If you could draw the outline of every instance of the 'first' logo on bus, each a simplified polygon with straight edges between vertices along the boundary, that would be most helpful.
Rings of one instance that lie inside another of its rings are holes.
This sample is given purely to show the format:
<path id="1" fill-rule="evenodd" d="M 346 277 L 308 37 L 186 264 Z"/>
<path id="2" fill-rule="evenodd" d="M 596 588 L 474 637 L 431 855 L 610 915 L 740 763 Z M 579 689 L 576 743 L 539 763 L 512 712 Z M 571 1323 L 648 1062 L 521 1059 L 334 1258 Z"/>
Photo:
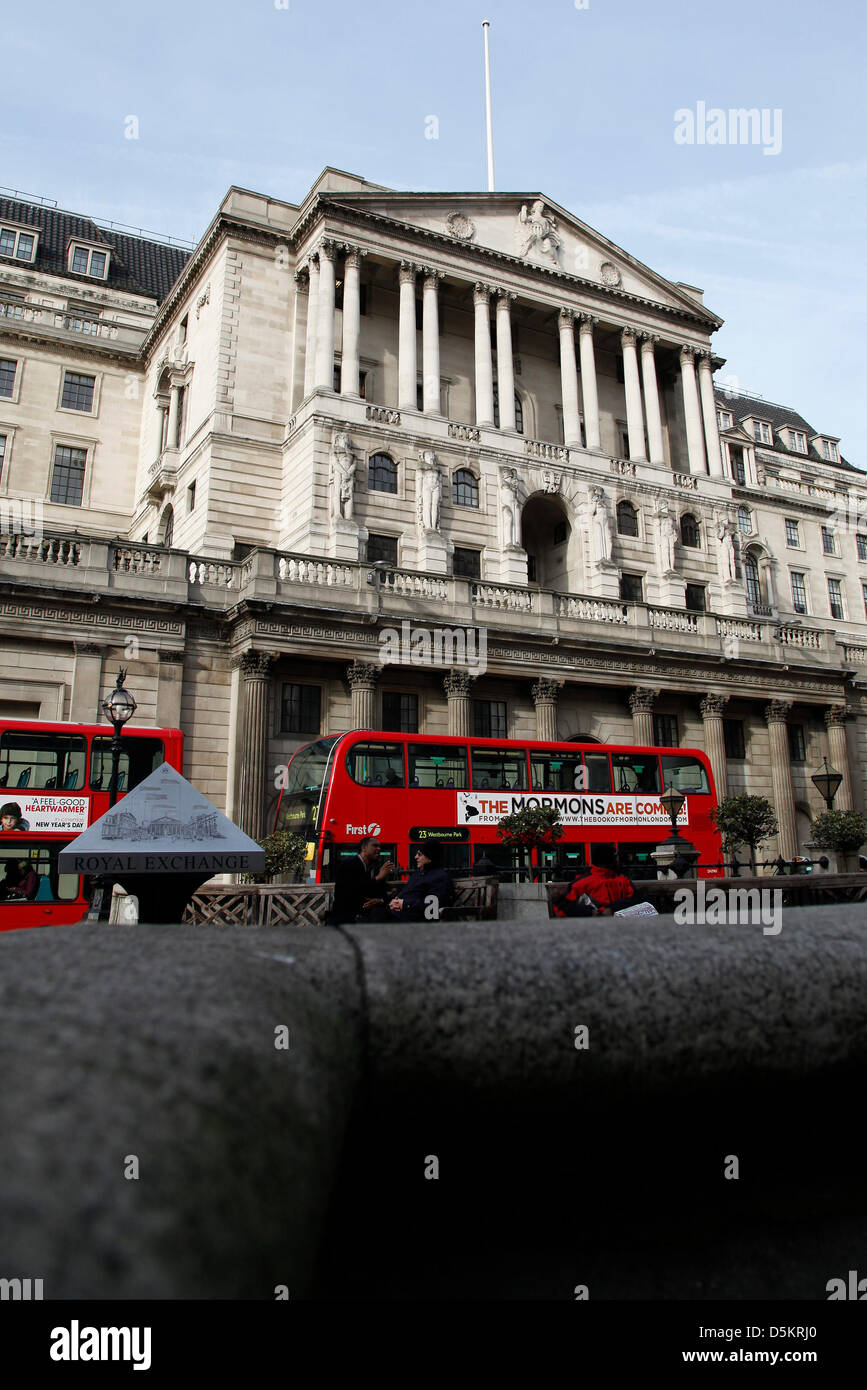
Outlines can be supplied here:
<path id="1" fill-rule="evenodd" d="M 381 827 L 379 823 L 373 822 L 368 824 L 354 825 L 347 823 L 345 829 L 347 835 L 374 836 L 379 836 L 381 832 Z"/>

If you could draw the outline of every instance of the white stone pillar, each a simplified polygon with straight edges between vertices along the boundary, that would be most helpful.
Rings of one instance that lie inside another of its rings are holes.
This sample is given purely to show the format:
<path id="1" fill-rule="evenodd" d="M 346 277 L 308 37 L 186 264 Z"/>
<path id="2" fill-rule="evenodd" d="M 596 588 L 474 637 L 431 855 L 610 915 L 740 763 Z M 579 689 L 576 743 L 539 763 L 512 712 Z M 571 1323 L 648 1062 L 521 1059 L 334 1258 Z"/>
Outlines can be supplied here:
<path id="1" fill-rule="evenodd" d="M 579 340 L 586 446 L 588 450 L 601 451 L 601 443 L 593 332 L 597 319 L 589 314 L 582 314 L 579 329 Z"/>
<path id="2" fill-rule="evenodd" d="M 651 463 L 660 464 L 665 462 L 658 384 L 655 363 L 655 347 L 659 341 L 659 337 L 649 333 L 641 333 L 641 360 L 648 439 L 649 459 Z"/>
<path id="3" fill-rule="evenodd" d="M 717 800 L 721 802 L 728 794 L 727 769 L 723 717 L 729 696 L 709 694 L 700 701 L 700 706 L 704 727 L 705 748 L 711 765 L 716 788 Z"/>
<path id="4" fill-rule="evenodd" d="M 557 742 L 558 737 L 557 704 L 564 682 L 559 680 L 540 678 L 531 685 L 531 693 L 535 704 L 537 728 L 536 737 L 541 741 Z"/>
<path id="5" fill-rule="evenodd" d="M 490 287 L 481 283 L 475 283 L 473 296 L 475 315 L 475 370 L 476 424 L 491 427 L 494 423 L 493 396 L 493 378 L 491 349 L 489 303 Z"/>
<path id="6" fill-rule="evenodd" d="M 294 271 L 294 281 L 295 289 L 292 324 L 292 339 L 288 399 L 289 413 L 293 411 L 297 398 L 297 389 L 302 360 L 300 348 L 301 324 L 306 321 L 306 315 L 309 311 L 309 279 L 305 267 Z"/>
<path id="7" fill-rule="evenodd" d="M 787 728 L 787 719 L 791 704 L 784 701 L 772 701 L 765 707 L 765 716 L 768 727 L 774 808 L 778 822 L 778 836 L 779 852 L 785 860 L 789 860 L 798 854 L 798 846 L 795 808 L 791 776 L 790 755 Z"/>
<path id="8" fill-rule="evenodd" d="M 629 702 L 633 718 L 633 738 L 635 743 L 641 746 L 652 746 L 654 742 L 653 712 L 657 691 L 642 687 L 635 687 L 629 695 Z"/>
<path id="9" fill-rule="evenodd" d="M 578 395 L 578 380 L 575 353 L 574 330 L 574 312 L 570 309 L 561 307 L 558 317 L 561 381 L 561 395 L 563 415 L 564 439 L 566 446 L 581 447 L 580 417 Z"/>
<path id="10" fill-rule="evenodd" d="M 515 392 L 511 324 L 511 304 L 516 298 L 515 293 L 498 289 L 496 305 L 497 375 L 498 376 L 499 426 L 501 430 L 516 432 Z"/>
<path id="11" fill-rule="evenodd" d="M 417 410 L 417 335 L 415 305 L 415 289 L 417 268 L 413 263 L 402 261 L 399 270 L 399 341 L 398 364 L 399 387 L 398 392 L 398 409 Z"/>
<path id="12" fill-rule="evenodd" d="M 363 253 L 357 248 L 349 246 L 346 250 L 343 295 L 343 317 L 340 388 L 341 394 L 356 397 L 360 395 L 360 368 L 359 353 L 360 331 L 360 266 Z"/>
<path id="13" fill-rule="evenodd" d="M 694 363 L 694 348 L 684 345 L 680 350 L 681 377 L 686 427 L 688 459 L 688 472 L 698 474 L 707 472 L 703 432 Z"/>
<path id="14" fill-rule="evenodd" d="M 314 388 L 316 377 L 316 345 L 318 321 L 318 308 L 320 273 L 318 254 L 314 254 L 308 262 L 309 280 L 308 311 L 305 348 L 304 397 L 308 396 Z"/>
<path id="15" fill-rule="evenodd" d="M 245 704 L 239 823 L 242 829 L 255 840 L 263 834 L 264 793 L 267 783 L 267 750 L 268 730 L 267 723 L 268 691 L 273 658 L 265 653 L 249 650 L 243 654 L 241 669 L 245 687 Z"/>
<path id="16" fill-rule="evenodd" d="M 374 729 L 378 727 L 376 716 L 376 689 L 383 669 L 375 664 L 355 660 L 348 668 L 347 675 L 351 690 L 351 728 L 356 729 Z"/>
<path id="17" fill-rule="evenodd" d="M 854 806 L 853 790 L 846 729 L 846 724 L 856 716 L 847 707 L 840 705 L 827 708 L 824 717 L 828 732 L 829 746 L 829 760 L 832 767 L 841 774 L 843 779 L 839 787 L 833 804 L 835 810 L 842 811 L 852 810 Z"/>
<path id="18" fill-rule="evenodd" d="M 639 461 L 646 461 L 643 416 L 635 330 L 626 327 L 621 334 L 621 343 L 623 355 L 627 424 L 630 460 Z"/>
<path id="19" fill-rule="evenodd" d="M 698 378 L 703 418 L 704 434 L 710 476 L 723 477 L 723 472 L 716 403 L 714 395 L 711 364 L 709 351 L 703 350 L 698 356 Z"/>
<path id="20" fill-rule="evenodd" d="M 475 679 L 463 670 L 452 670 L 444 679 L 443 684 L 448 703 L 448 736 L 469 737 L 472 733 L 472 702 L 471 697 Z"/>
<path id="21" fill-rule="evenodd" d="M 423 324 L 422 328 L 423 350 L 423 409 L 425 414 L 441 415 L 440 357 L 438 298 L 438 284 L 442 272 L 425 268 L 423 283 Z"/>
<path id="22" fill-rule="evenodd" d="M 335 271 L 336 247 L 333 242 L 324 239 L 319 248 L 320 275 L 318 293 L 318 316 L 316 350 L 316 387 L 332 391 L 334 379 L 334 329 L 335 307 Z"/>
<path id="23" fill-rule="evenodd" d="M 180 385 L 172 382 L 170 388 L 170 397 L 165 444 L 166 449 L 173 450 L 177 448 L 178 442 L 177 438 L 180 400 Z"/>

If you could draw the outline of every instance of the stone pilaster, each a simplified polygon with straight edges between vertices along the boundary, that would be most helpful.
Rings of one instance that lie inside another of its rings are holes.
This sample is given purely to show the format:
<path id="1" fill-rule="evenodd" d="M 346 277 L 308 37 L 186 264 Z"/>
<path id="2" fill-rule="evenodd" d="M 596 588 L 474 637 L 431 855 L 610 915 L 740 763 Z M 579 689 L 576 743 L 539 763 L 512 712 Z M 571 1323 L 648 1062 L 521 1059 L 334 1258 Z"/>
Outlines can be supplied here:
<path id="1" fill-rule="evenodd" d="M 624 370 L 624 382 L 630 461 L 646 461 L 646 455 L 640 379 L 639 374 L 636 335 L 632 329 L 626 327 L 621 334 L 621 342 Z"/>
<path id="2" fill-rule="evenodd" d="M 717 410 L 713 387 L 712 370 L 709 351 L 703 350 L 698 357 L 698 379 L 702 410 L 706 451 L 710 476 L 723 477 L 722 459 L 718 423 Z"/>
<path id="3" fill-rule="evenodd" d="M 571 309 L 561 308 L 558 315 L 559 343 L 561 378 L 561 396 L 563 415 L 564 441 L 567 446 L 581 447 L 581 438 L 578 392 L 578 380 L 575 353 L 574 326 L 574 314 Z"/>
<path id="4" fill-rule="evenodd" d="M 415 293 L 417 266 L 410 262 L 402 261 L 399 270 L 399 332 L 398 355 L 398 408 L 402 410 L 417 410 L 417 332 L 415 302 Z"/>
<path id="5" fill-rule="evenodd" d="M 689 472 L 698 474 L 707 473 L 702 422 L 694 364 L 695 350 L 691 347 L 685 346 L 680 350 L 681 379 L 686 427 Z"/>
<path id="6" fill-rule="evenodd" d="M 318 311 L 315 386 L 329 391 L 333 390 L 334 371 L 335 293 L 336 277 L 335 273 L 336 243 L 326 239 L 321 242 L 319 248 L 319 259 L 320 273 L 318 293 Z"/>
<path id="7" fill-rule="evenodd" d="M 239 805 L 239 823 L 242 829 L 254 839 L 260 839 L 264 831 L 263 822 L 264 801 L 267 773 L 267 719 L 269 683 L 273 660 L 269 654 L 249 649 L 241 658 L 241 670 L 245 698 L 243 728 L 243 748 Z"/>
<path id="8" fill-rule="evenodd" d="M 156 722 L 159 727 L 177 728 L 180 726 L 184 655 L 183 651 L 158 651 L 158 679 L 156 705 Z"/>
<path id="9" fill-rule="evenodd" d="M 474 342 L 475 370 L 476 424 L 493 428 L 494 421 L 493 398 L 493 378 L 490 333 L 490 316 L 489 309 L 490 287 L 478 282 L 474 287 L 473 298 L 475 319 Z"/>
<path id="10" fill-rule="evenodd" d="M 655 690 L 637 686 L 629 695 L 629 702 L 632 713 L 634 742 L 641 746 L 649 746 L 654 744 L 653 727 L 653 711 L 657 694 Z"/>
<path id="11" fill-rule="evenodd" d="M 535 704 L 537 728 L 537 739 L 554 742 L 558 740 L 557 715 L 557 705 L 564 681 L 546 678 L 540 678 L 531 685 L 531 693 Z"/>
<path id="12" fill-rule="evenodd" d="M 301 350 L 302 325 L 308 321 L 309 309 L 309 273 L 305 266 L 294 272 L 295 293 L 293 303 L 291 352 L 288 399 L 289 413 L 293 411 L 298 400 L 298 390 L 300 384 L 303 391 L 303 354 Z"/>
<path id="13" fill-rule="evenodd" d="M 85 642 L 74 642 L 75 657 L 73 671 L 69 720 L 73 722 L 87 723 L 102 722 L 103 718 L 100 703 L 102 689 L 104 649 L 96 644 Z"/>
<path id="14" fill-rule="evenodd" d="M 700 701 L 700 708 L 704 726 L 705 747 L 711 766 L 716 787 L 717 799 L 721 800 L 728 795 L 727 770 L 723 721 L 724 711 L 728 703 L 728 696 L 710 693 Z"/>
<path id="15" fill-rule="evenodd" d="M 793 858 L 798 852 L 795 808 L 791 777 L 790 756 L 787 729 L 787 719 L 792 704 L 782 701 L 772 701 L 765 708 L 764 714 L 768 726 L 774 806 L 779 826 L 779 853 L 787 860 Z"/>
<path id="16" fill-rule="evenodd" d="M 476 679 L 464 670 L 453 670 L 443 679 L 443 685 L 448 701 L 448 732 L 450 736 L 469 737 L 472 733 L 472 707 L 471 694 Z"/>
<path id="17" fill-rule="evenodd" d="M 374 664 L 362 661 L 355 661 L 347 668 L 347 677 L 351 690 L 351 725 L 354 730 L 363 729 L 376 729 L 378 725 L 376 715 L 376 689 L 382 673 L 382 667 Z"/>
<path id="18" fill-rule="evenodd" d="M 665 462 L 659 393 L 655 359 L 655 347 L 659 341 L 659 337 L 646 332 L 641 334 L 641 363 L 648 437 L 649 459 L 651 463 L 661 464 Z"/>
<path id="19" fill-rule="evenodd" d="M 425 268 L 423 283 L 423 320 L 422 331 L 423 353 L 423 408 L 425 414 L 441 415 L 440 374 L 440 345 L 439 330 L 438 287 L 441 272 Z"/>
<path id="20" fill-rule="evenodd" d="M 516 432 L 515 396 L 511 321 L 511 305 L 516 297 L 514 293 L 498 289 L 496 305 L 496 328 L 499 417 L 499 429 Z"/>
<path id="21" fill-rule="evenodd" d="M 305 347 L 304 385 L 303 389 L 305 398 L 313 391 L 316 379 L 316 348 L 319 310 L 318 306 L 320 275 L 319 259 L 318 254 L 313 254 L 308 261 L 309 287 Z"/>
<path id="22" fill-rule="evenodd" d="M 832 767 L 842 775 L 843 780 L 838 789 L 834 802 L 834 809 L 842 811 L 854 809 L 853 788 L 846 730 L 846 726 L 854 717 L 854 713 L 842 705 L 835 705 L 826 709 L 824 717 L 828 733 L 829 749 L 829 760 Z"/>
<path id="23" fill-rule="evenodd" d="M 599 419 L 598 397 L 593 330 L 598 320 L 591 314 L 582 314 L 579 329 L 579 340 L 586 446 L 588 450 L 601 451 L 601 439 Z"/>

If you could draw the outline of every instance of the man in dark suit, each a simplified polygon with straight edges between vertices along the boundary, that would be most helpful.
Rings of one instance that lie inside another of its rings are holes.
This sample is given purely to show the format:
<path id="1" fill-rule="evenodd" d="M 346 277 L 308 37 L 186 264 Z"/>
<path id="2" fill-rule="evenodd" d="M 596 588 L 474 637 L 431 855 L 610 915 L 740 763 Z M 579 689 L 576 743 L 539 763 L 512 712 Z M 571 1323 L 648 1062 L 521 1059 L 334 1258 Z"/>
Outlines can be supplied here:
<path id="1" fill-rule="evenodd" d="M 341 862 L 336 873 L 333 905 L 325 920 L 328 925 L 350 924 L 376 909 L 381 909 L 387 893 L 387 878 L 395 872 L 395 865 L 389 860 L 377 868 L 381 848 L 378 840 L 372 837 L 365 837 L 359 843 L 357 855 Z"/>
<path id="2" fill-rule="evenodd" d="M 451 904 L 455 895 L 453 882 L 450 873 L 440 866 L 438 845 L 430 844 L 417 848 L 415 854 L 416 869 L 407 882 L 388 903 L 388 910 L 384 918 L 377 913 L 378 920 L 394 920 L 418 922 L 426 920 L 438 920 L 440 909 Z"/>

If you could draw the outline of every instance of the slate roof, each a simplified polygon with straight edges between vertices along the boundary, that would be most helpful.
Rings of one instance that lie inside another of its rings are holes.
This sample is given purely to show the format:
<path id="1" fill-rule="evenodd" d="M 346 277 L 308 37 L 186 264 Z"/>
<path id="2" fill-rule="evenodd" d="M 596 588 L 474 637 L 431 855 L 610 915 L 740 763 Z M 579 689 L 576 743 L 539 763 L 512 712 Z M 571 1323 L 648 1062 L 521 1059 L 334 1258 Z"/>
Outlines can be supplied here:
<path id="1" fill-rule="evenodd" d="M 57 274 L 90 286 L 102 283 L 113 289 L 145 295 L 162 303 L 193 253 L 183 248 L 97 226 L 90 218 L 54 208 L 0 196 L 0 220 L 31 226 L 40 233 L 33 268 L 49 274 Z M 104 282 L 68 271 L 67 247 L 73 237 L 104 245 L 111 250 L 108 278 Z M 16 262 L 0 257 L 0 266 L 15 264 L 26 267 L 27 262 Z"/>
<path id="2" fill-rule="evenodd" d="M 840 461 L 836 464 L 824 458 L 810 441 L 813 436 L 821 434 L 802 416 L 792 408 L 763 400 L 753 396 L 743 395 L 715 384 L 714 392 L 718 408 L 731 413 L 735 424 L 740 424 L 747 418 L 754 417 L 766 421 L 772 426 L 773 444 L 757 445 L 759 449 L 772 449 L 800 462 L 813 461 L 832 466 L 861 472 L 840 456 Z M 805 433 L 809 451 L 805 454 L 789 447 L 785 436 L 780 432 L 788 426 Z"/>

